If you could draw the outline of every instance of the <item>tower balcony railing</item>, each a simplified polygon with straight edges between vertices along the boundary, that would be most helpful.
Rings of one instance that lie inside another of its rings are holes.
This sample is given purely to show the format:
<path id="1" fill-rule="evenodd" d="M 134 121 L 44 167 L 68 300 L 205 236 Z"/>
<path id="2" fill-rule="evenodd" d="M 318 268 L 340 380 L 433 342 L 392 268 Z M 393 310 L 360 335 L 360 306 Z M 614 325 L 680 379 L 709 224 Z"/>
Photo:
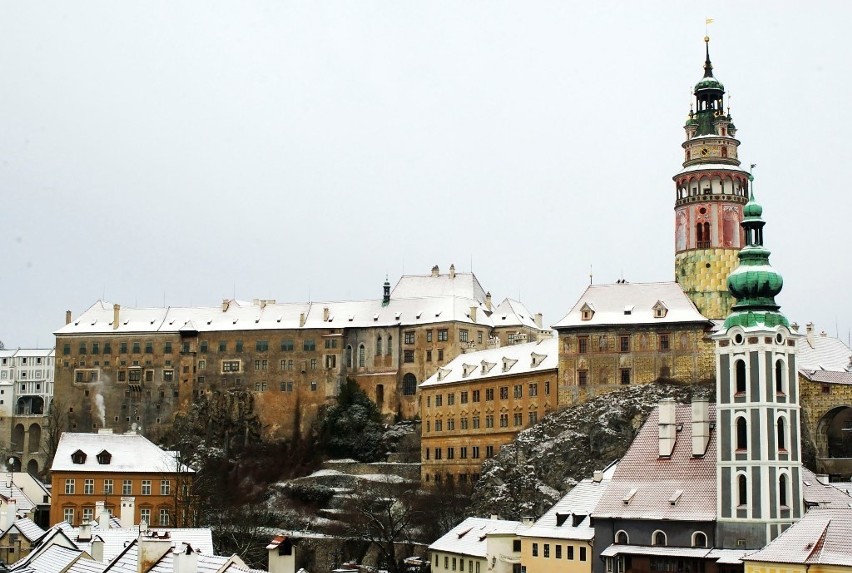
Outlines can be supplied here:
<path id="1" fill-rule="evenodd" d="M 706 249 L 711 247 L 711 241 L 698 241 L 697 244 L 697 248 L 702 249 Z"/>

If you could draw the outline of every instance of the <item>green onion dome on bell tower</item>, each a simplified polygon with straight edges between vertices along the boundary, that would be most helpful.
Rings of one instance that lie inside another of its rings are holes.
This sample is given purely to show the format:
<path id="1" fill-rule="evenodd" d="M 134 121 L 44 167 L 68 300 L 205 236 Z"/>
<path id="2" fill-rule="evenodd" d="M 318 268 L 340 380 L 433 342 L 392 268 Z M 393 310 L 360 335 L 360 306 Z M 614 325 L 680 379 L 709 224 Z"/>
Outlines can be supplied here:
<path id="1" fill-rule="evenodd" d="M 745 328 L 757 326 L 765 326 L 769 327 L 783 325 L 789 328 L 788 319 L 779 311 L 780 307 L 775 301 L 775 297 L 781 292 L 783 285 L 783 278 L 769 263 L 770 251 L 763 246 L 763 228 L 765 224 L 762 218 L 762 207 L 755 201 L 752 187 L 749 201 L 743 209 L 744 218 L 741 225 L 745 232 L 746 246 L 741 249 L 738 255 L 739 264 L 729 276 L 727 280 L 728 290 L 737 301 L 732 308 L 732 312 L 725 321 L 724 330 L 737 325 Z M 753 183 L 753 178 L 750 174 L 749 178 Z"/>

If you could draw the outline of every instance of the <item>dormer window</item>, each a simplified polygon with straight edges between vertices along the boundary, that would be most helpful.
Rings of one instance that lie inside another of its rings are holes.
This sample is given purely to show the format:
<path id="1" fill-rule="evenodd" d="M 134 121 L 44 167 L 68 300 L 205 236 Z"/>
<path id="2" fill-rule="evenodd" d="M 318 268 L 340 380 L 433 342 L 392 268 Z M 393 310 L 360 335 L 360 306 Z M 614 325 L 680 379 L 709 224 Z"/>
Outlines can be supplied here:
<path id="1" fill-rule="evenodd" d="M 502 371 L 507 372 L 517 363 L 517 359 L 512 359 L 507 357 L 503 357 L 502 362 Z"/>
<path id="2" fill-rule="evenodd" d="M 71 455 L 73 464 L 84 464 L 87 456 L 87 454 L 81 450 L 78 449 Z"/>
<path id="3" fill-rule="evenodd" d="M 663 318 L 667 315 L 668 309 L 665 304 L 661 301 L 657 301 L 657 303 L 653 306 L 652 311 L 653 309 L 653 315 L 655 319 Z"/>
<path id="4" fill-rule="evenodd" d="M 589 303 L 585 303 L 581 308 L 581 320 L 586 321 L 591 320 L 593 316 L 595 311 L 593 307 Z"/>
<path id="5" fill-rule="evenodd" d="M 110 464 L 112 455 L 106 450 L 102 450 L 97 456 L 98 463 L 102 465 L 106 465 Z"/>
<path id="6" fill-rule="evenodd" d="M 478 366 L 476 365 L 468 364 L 464 363 L 466 364 L 463 364 L 463 378 L 465 378 L 477 370 Z"/>
<path id="7" fill-rule="evenodd" d="M 535 353 L 531 353 L 531 367 L 535 368 L 543 362 L 547 355 L 539 354 Z"/>
<path id="8" fill-rule="evenodd" d="M 623 310 L 623 314 L 626 316 L 631 316 L 634 308 L 634 305 L 627 305 L 629 306 L 625 306 Z"/>

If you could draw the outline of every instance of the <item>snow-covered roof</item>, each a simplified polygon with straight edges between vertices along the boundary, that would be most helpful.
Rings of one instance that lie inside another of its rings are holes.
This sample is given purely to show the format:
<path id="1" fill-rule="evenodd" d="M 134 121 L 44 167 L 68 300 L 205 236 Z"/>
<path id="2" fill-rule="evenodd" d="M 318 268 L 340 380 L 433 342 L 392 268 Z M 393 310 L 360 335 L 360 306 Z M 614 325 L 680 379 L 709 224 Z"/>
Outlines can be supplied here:
<path id="1" fill-rule="evenodd" d="M 824 483 L 812 471 L 804 467 L 801 468 L 802 492 L 803 498 L 807 506 L 821 508 L 837 508 L 848 509 L 852 508 L 852 499 L 846 490 L 841 487 L 841 484 Z"/>
<path id="2" fill-rule="evenodd" d="M 0 481 L 0 496 L 6 500 L 14 500 L 18 512 L 29 513 L 42 501 L 40 499 L 31 499 L 19 484 L 7 481 Z M 39 498 L 44 494 L 42 490 L 37 492 L 30 492 L 39 496 Z"/>
<path id="3" fill-rule="evenodd" d="M 77 433 L 65 432 L 61 436 L 51 468 L 53 472 L 61 471 L 80 472 L 127 472 L 162 473 L 193 472 L 193 470 L 178 462 L 177 453 L 163 450 L 143 436 L 134 432 L 124 434 L 102 433 Z M 110 454 L 109 464 L 100 464 L 97 455 L 104 451 Z M 71 456 L 79 450 L 86 456 L 77 456 L 77 460 L 83 463 L 75 463 Z"/>
<path id="4" fill-rule="evenodd" d="M 54 355 L 54 348 L 41 348 L 31 349 L 19 348 L 17 349 L 6 349 L 0 350 L 0 357 L 48 357 Z"/>
<path id="5" fill-rule="evenodd" d="M 483 558 L 487 556 L 487 535 L 516 535 L 526 527 L 518 521 L 479 518 L 471 517 L 466 519 L 428 547 L 430 551 L 438 551 L 467 556 Z"/>
<path id="6" fill-rule="evenodd" d="M 552 327 L 556 329 L 575 327 L 595 327 L 607 325 L 665 324 L 680 323 L 710 323 L 701 314 L 677 282 L 661 282 L 657 283 L 621 283 L 589 286 L 566 316 Z M 590 319 L 583 320 L 582 310 L 585 305 L 593 311 Z M 655 313 L 654 306 L 662 309 L 662 313 Z M 661 308 L 657 303 L 663 303 Z"/>
<path id="7" fill-rule="evenodd" d="M 716 453 L 717 431 L 711 431 L 710 439 L 703 456 L 692 456 L 692 434 L 691 409 L 689 405 L 677 405 L 675 410 L 676 424 L 682 428 L 677 434 L 671 456 L 663 459 L 659 454 L 659 408 L 654 409 L 619 463 L 614 475 L 593 514 L 595 518 L 647 519 L 655 520 L 712 521 L 716 520 Z M 715 404 L 708 404 L 710 425 L 715 422 Z"/>
<path id="8" fill-rule="evenodd" d="M 149 531 L 159 533 L 168 532 L 174 546 L 180 543 L 188 543 L 196 551 L 206 555 L 213 555 L 214 551 L 212 539 L 212 531 L 208 528 L 150 528 Z M 139 527 L 131 528 L 105 529 L 92 529 L 92 539 L 100 538 L 103 542 L 103 555 L 104 561 L 110 561 L 120 554 L 123 549 L 131 542 L 137 539 L 139 535 Z M 75 541 L 76 545 L 81 549 L 91 554 L 91 548 L 92 542 Z M 76 539 L 77 529 L 69 533 L 72 539 Z"/>
<path id="9" fill-rule="evenodd" d="M 437 372 L 420 384 L 420 388 L 463 382 L 469 382 L 536 372 L 556 371 L 558 364 L 558 338 L 546 338 L 536 342 L 512 345 L 473 352 L 459 355 L 444 366 L 440 367 Z"/>
<path id="10" fill-rule="evenodd" d="M 493 309 L 492 318 L 495 327 L 506 327 L 511 326 L 524 327 L 541 330 L 550 330 L 541 327 L 536 322 L 535 315 L 528 310 L 522 302 L 513 299 L 505 298 L 497 307 Z"/>
<path id="11" fill-rule="evenodd" d="M 852 510 L 848 509 L 819 509 L 808 511 L 801 520 L 791 526 L 764 548 L 743 558 L 744 561 L 800 564 L 809 565 L 814 564 L 852 567 L 852 552 L 849 548 L 852 544 Z"/>
<path id="12" fill-rule="evenodd" d="M 32 559 L 22 560 L 27 561 L 26 566 L 31 569 L 39 573 L 63 573 L 66 568 L 77 560 L 81 558 L 82 554 L 79 550 L 69 548 L 59 545 L 51 545 L 44 550 L 36 554 Z M 16 563 L 11 570 L 17 570 Z"/>
<path id="13" fill-rule="evenodd" d="M 717 170 L 737 172 L 744 175 L 748 175 L 746 171 L 740 167 L 732 164 L 712 163 L 701 163 L 697 164 L 691 165 L 682 169 L 675 177 L 678 175 L 700 171 L 711 170 Z"/>
<path id="14" fill-rule="evenodd" d="M 432 297 L 451 296 L 473 299 L 479 302 L 485 302 L 486 293 L 474 274 L 468 273 L 456 272 L 452 273 L 423 275 L 403 275 L 394 287 L 391 293 L 391 299 L 398 298 Z"/>
<path id="15" fill-rule="evenodd" d="M 392 298 L 386 307 L 381 300 L 297 303 L 250 302 L 228 301 L 217 307 L 119 308 L 119 326 L 113 329 L 114 315 L 113 305 L 102 301 L 97 302 L 72 321 L 56 331 L 56 335 L 84 334 L 177 333 L 189 327 L 201 332 L 260 330 L 360 328 L 380 326 L 413 326 L 454 321 L 492 327 L 493 323 L 485 311 L 485 304 L 473 298 L 457 296 L 436 296 L 412 298 Z M 470 318 L 470 307 L 477 307 L 475 321 Z"/>
<path id="16" fill-rule="evenodd" d="M 811 333 L 798 339 L 797 348 L 797 364 L 800 371 L 813 371 L 822 370 L 838 372 L 846 372 L 852 362 L 852 350 L 842 340 L 823 333 Z M 799 333 L 803 334 L 800 328 Z M 813 325 L 808 327 L 812 329 Z"/>
<path id="17" fill-rule="evenodd" d="M 4 537 L 9 531 L 16 531 L 31 542 L 35 541 L 43 537 L 46 531 L 39 526 L 29 518 L 22 518 L 14 521 L 3 534 Z"/>
<path id="18" fill-rule="evenodd" d="M 597 505 L 611 478 L 612 471 L 600 481 L 595 481 L 591 479 L 585 479 L 580 482 L 530 527 L 522 532 L 521 537 L 532 537 L 554 539 L 589 540 L 594 539 L 594 529 L 591 525 L 589 517 Z"/>

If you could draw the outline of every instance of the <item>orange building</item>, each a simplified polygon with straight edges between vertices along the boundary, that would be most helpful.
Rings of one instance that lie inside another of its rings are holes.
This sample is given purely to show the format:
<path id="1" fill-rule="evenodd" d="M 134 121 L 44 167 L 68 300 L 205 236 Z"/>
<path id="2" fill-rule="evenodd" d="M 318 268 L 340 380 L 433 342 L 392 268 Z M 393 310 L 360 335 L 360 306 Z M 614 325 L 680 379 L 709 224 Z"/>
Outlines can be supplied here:
<path id="1" fill-rule="evenodd" d="M 119 517 L 124 528 L 144 522 L 152 526 L 185 526 L 191 495 L 191 482 L 195 471 L 180 462 L 178 453 L 163 450 L 143 436 L 136 433 L 114 434 L 108 429 L 95 433 L 64 433 L 60 439 L 51 469 L 52 499 L 50 523 L 55 524 L 64 520 L 74 526 L 97 519 L 96 508 L 101 505 L 112 514 Z"/>

